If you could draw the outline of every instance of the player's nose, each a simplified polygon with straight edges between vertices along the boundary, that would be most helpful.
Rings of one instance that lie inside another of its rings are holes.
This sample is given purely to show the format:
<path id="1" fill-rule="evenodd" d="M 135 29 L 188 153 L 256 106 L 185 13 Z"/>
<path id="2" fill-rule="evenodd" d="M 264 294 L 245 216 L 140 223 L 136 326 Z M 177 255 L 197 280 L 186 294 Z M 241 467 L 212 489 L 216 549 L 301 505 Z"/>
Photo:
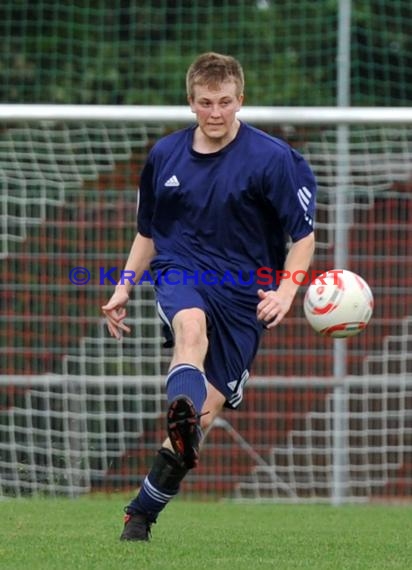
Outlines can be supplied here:
<path id="1" fill-rule="evenodd" d="M 215 104 L 217 105 L 213 105 L 211 111 L 211 115 L 215 117 L 217 116 L 218 117 L 220 116 L 221 112 L 219 105 Z"/>

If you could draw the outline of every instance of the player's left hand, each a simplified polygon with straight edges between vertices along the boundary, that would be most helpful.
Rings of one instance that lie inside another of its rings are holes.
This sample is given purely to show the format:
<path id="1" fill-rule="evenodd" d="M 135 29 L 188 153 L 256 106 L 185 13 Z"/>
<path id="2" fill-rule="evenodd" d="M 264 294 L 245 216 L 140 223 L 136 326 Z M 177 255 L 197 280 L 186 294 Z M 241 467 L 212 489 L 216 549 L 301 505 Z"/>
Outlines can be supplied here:
<path id="1" fill-rule="evenodd" d="M 257 319 L 265 324 L 265 328 L 269 329 L 278 325 L 290 309 L 293 299 L 290 295 L 287 295 L 278 290 L 274 291 L 275 290 L 266 291 L 259 289 L 257 293 L 260 300 L 257 306 Z"/>

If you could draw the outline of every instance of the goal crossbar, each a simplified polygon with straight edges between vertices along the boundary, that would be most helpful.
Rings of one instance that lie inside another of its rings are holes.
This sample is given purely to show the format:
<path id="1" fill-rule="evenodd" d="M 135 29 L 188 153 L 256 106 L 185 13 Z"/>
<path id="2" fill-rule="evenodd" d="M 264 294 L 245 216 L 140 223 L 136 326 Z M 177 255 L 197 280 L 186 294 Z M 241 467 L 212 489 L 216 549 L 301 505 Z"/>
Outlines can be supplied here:
<path id="1" fill-rule="evenodd" d="M 191 121 L 194 117 L 188 106 L 182 106 L 86 105 L 30 104 L 0 104 L 0 121 L 26 122 L 45 121 L 129 122 L 177 123 Z M 258 123 L 285 124 L 290 123 L 295 125 L 308 124 L 328 124 L 333 123 L 337 125 L 348 124 L 404 124 L 412 122 L 412 107 L 269 107 L 246 106 L 239 111 L 239 117 L 243 120 Z"/>

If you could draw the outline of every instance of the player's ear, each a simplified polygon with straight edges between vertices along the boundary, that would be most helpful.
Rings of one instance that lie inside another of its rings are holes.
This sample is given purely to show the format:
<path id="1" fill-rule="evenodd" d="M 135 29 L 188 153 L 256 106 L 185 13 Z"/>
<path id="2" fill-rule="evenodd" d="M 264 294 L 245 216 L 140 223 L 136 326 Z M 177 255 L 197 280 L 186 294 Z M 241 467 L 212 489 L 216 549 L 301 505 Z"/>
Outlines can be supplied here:
<path id="1" fill-rule="evenodd" d="M 193 96 L 189 95 L 187 96 L 187 100 L 190 106 L 192 112 L 195 113 L 194 104 L 194 100 Z"/>
<path id="2" fill-rule="evenodd" d="M 243 93 L 239 95 L 237 99 L 238 99 L 238 103 L 236 111 L 239 111 L 243 104 L 244 99 L 244 95 Z"/>

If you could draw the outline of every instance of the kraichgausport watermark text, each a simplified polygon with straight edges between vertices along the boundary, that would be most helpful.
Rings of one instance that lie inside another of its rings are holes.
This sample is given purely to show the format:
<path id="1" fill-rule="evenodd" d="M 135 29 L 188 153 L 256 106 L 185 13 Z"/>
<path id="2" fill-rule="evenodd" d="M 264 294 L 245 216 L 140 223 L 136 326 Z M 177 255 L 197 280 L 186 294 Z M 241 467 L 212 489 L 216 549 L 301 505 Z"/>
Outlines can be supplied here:
<path id="1" fill-rule="evenodd" d="M 254 284 L 264 287 L 279 286 L 282 281 L 291 279 L 296 285 L 307 285 L 318 279 L 319 284 L 326 285 L 326 272 L 318 270 L 297 270 L 292 272 L 287 270 L 274 270 L 266 265 L 253 270 L 224 271 L 204 270 L 196 270 L 192 271 L 179 269 L 173 269 L 154 271 L 146 270 L 138 279 L 135 272 L 130 270 L 120 270 L 116 267 L 100 267 L 94 272 L 83 266 L 77 266 L 70 269 L 68 279 L 74 285 L 81 286 L 91 283 L 101 285 L 122 285 L 141 286 L 146 284 L 157 285 L 164 283 L 168 285 L 192 285 L 223 286 L 227 285 L 243 287 L 249 287 Z M 328 271 L 328 279 L 333 274 L 334 284 L 338 283 L 339 270 Z"/>

